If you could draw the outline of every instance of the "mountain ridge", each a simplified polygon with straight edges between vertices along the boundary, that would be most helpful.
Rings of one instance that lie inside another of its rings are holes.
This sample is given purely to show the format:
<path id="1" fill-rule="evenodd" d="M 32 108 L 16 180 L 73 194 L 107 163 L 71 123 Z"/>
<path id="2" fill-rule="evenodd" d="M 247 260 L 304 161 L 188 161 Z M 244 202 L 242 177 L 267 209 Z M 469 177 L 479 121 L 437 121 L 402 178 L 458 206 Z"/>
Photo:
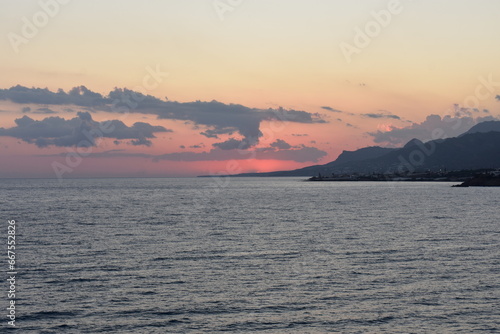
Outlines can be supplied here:
<path id="1" fill-rule="evenodd" d="M 264 173 L 246 173 L 234 175 L 239 177 L 254 176 L 308 176 L 340 174 L 359 173 L 369 174 L 374 173 L 403 173 L 427 170 L 435 171 L 445 169 L 449 170 L 495 168 L 500 168 L 500 131 L 485 131 L 491 127 L 496 128 L 500 123 L 494 120 L 497 124 L 478 127 L 474 126 L 467 132 L 457 137 L 429 141 L 425 143 L 417 139 L 412 139 L 404 146 L 400 148 L 384 148 L 376 146 L 362 148 L 355 151 L 343 151 L 336 160 L 322 165 L 314 165 L 288 171 L 279 171 Z"/>

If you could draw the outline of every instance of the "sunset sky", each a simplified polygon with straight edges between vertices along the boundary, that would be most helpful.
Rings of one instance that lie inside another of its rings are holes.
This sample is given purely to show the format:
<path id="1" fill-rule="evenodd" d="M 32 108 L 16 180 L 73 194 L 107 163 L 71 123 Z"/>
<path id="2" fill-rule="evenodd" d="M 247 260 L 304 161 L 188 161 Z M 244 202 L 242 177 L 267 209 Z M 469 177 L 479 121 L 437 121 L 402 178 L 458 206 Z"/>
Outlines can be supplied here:
<path id="1" fill-rule="evenodd" d="M 399 147 L 411 139 L 432 140 L 432 130 L 442 129 L 445 137 L 457 136 L 479 121 L 500 118 L 500 19 L 500 0 L 384 0 L 339 1 L 335 0 L 160 0 L 132 1 L 61 0 L 19 1 L 0 0 L 0 177 L 169 177 L 219 173 L 258 172 L 293 169 L 332 161 L 343 151 L 374 145 Z M 453 118 L 461 118 L 460 127 L 454 126 Z"/>

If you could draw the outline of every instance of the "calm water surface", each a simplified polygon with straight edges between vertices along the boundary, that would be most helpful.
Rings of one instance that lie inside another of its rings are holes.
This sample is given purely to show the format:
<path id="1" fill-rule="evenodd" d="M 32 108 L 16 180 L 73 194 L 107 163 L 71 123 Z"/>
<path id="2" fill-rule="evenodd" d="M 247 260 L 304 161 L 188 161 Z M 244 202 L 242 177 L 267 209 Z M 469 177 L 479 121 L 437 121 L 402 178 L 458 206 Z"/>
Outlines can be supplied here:
<path id="1" fill-rule="evenodd" d="M 113 179 L 65 180 L 61 184 L 56 180 L 0 180 L 0 214 L 6 231 L 8 218 L 17 220 L 17 327 L 24 333 L 399 333 L 500 333 L 500 188 L 451 188 L 449 183 L 302 182 L 296 178 L 232 178 L 227 181 L 216 182 L 211 179 Z M 4 316 L 1 328 L 6 329 L 8 319 Z M 8 307 L 5 293 L 1 305 Z"/>

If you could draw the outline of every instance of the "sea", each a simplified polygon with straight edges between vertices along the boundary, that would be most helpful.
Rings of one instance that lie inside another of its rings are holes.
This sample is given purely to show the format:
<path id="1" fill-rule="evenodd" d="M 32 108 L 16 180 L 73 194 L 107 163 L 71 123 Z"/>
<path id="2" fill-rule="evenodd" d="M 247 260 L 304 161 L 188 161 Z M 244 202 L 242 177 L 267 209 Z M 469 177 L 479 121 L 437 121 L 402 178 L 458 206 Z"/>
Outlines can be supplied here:
<path id="1" fill-rule="evenodd" d="M 0 216 L 2 220 L 4 260 L 0 262 L 3 274 L 1 332 L 40 333 L 500 333 L 500 188 L 453 188 L 450 182 L 305 182 L 303 178 L 120 178 L 98 179 L 0 179 Z M 8 221 L 15 222 L 15 327 L 8 324 L 7 240 Z"/>

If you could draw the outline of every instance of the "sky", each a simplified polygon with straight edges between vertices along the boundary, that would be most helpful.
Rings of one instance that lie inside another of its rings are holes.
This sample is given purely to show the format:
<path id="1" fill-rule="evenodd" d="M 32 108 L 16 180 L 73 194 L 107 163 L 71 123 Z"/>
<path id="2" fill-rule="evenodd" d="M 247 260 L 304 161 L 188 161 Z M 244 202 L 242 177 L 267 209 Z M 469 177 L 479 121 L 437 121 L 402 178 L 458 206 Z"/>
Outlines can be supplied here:
<path id="1" fill-rule="evenodd" d="M 425 141 L 459 135 L 478 122 L 500 118 L 500 45 L 498 41 L 500 2 L 495 0 L 383 0 L 338 1 L 334 0 L 142 0 L 60 0 L 18 1 L 0 0 L 0 174 L 0 178 L 29 177 L 69 178 L 88 177 L 173 177 L 287 170 L 333 161 L 345 150 L 354 150 L 368 146 L 400 147 L 413 138 Z"/>

